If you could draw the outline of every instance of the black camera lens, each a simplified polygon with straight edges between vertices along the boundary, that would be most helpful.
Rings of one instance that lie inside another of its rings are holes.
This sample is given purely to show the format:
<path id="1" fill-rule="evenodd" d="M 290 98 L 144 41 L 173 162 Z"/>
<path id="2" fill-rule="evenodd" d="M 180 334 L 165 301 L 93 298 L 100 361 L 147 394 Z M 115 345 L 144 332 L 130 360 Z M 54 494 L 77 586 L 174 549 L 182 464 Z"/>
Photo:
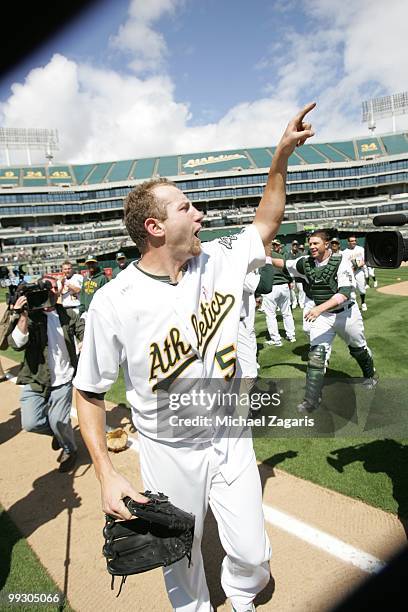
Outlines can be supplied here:
<path id="1" fill-rule="evenodd" d="M 403 238 L 400 232 L 394 231 L 385 231 L 381 232 L 373 232 L 366 235 L 365 252 L 365 258 L 366 262 L 369 266 L 387 268 L 398 268 L 402 262 L 406 260 L 407 250 L 407 240 Z"/>

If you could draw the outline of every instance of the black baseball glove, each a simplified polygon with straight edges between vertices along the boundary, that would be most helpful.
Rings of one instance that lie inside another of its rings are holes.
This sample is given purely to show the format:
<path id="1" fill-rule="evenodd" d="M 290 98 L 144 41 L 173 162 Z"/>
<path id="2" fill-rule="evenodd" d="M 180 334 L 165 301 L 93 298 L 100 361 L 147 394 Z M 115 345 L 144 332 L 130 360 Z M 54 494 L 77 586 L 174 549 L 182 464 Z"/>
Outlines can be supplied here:
<path id="1" fill-rule="evenodd" d="M 163 493 L 153 494 L 150 490 L 141 494 L 150 499 L 148 503 L 139 503 L 126 496 L 123 501 L 130 512 L 137 518 L 123 521 L 117 520 L 113 516 L 106 515 L 106 521 L 103 533 L 105 540 L 103 553 L 107 560 L 107 568 L 112 577 L 111 588 L 114 589 L 114 576 L 122 576 L 119 595 L 128 575 L 140 573 L 162 566 L 167 566 L 172 564 L 186 556 L 191 564 L 191 552 L 193 541 L 195 520 L 194 515 L 188 513 L 173 505 Z"/>

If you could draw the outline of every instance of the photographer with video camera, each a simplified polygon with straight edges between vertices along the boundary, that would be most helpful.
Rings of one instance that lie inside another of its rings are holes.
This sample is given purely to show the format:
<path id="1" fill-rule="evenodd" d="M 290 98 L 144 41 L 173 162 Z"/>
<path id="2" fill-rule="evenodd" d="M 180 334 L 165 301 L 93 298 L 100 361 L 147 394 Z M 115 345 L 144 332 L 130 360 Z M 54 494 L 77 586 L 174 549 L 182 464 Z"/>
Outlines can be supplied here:
<path id="1" fill-rule="evenodd" d="M 21 397 L 21 416 L 23 430 L 52 436 L 52 450 L 61 450 L 58 460 L 60 473 L 71 471 L 75 465 L 77 452 L 70 416 L 72 400 L 72 382 L 76 369 L 78 359 L 75 344 L 75 338 L 82 342 L 85 323 L 73 309 L 67 310 L 57 302 L 58 296 L 57 280 L 52 277 L 46 276 L 37 283 L 28 285 L 24 283 L 19 285 L 9 301 L 9 309 L 18 316 L 8 337 L 8 345 L 18 351 L 25 351 L 24 360 L 17 378 L 17 384 L 23 385 Z"/>

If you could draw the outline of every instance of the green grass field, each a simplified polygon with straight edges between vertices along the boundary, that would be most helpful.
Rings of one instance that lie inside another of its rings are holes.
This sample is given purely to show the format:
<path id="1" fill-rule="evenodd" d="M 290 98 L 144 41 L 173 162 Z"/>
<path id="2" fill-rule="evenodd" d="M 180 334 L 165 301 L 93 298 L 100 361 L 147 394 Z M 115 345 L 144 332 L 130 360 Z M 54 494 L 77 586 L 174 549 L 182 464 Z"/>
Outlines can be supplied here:
<path id="1" fill-rule="evenodd" d="M 54 595 L 59 593 L 58 588 L 26 541 L 0 505 L 0 610 L 15 609 L 17 604 L 9 604 L 8 594 L 27 593 L 42 593 Z M 28 605 L 18 604 L 18 610 L 29 610 L 33 612 L 54 612 L 58 610 L 69 612 L 73 612 L 68 603 L 64 601 L 63 605 L 55 604 L 26 604 Z"/>
<path id="2" fill-rule="evenodd" d="M 407 440 L 371 440 L 367 438 L 341 438 L 313 439 L 275 439 L 259 438 L 254 441 L 258 459 L 274 465 L 292 474 L 366 502 L 372 505 L 408 518 L 408 449 Z M 385 295 L 369 288 L 366 300 L 369 308 L 364 315 L 366 338 L 374 354 L 376 367 L 381 379 L 407 380 L 408 370 L 408 327 L 406 322 L 408 298 Z M 285 343 L 282 348 L 270 347 L 261 349 L 259 357 L 260 377 L 289 378 L 299 379 L 299 384 L 303 389 L 308 348 L 306 337 L 301 330 L 301 310 L 294 309 L 297 333 L 297 344 Z M 326 377 L 359 376 L 359 367 L 349 355 L 344 342 L 336 337 Z M 408 281 L 408 266 L 395 270 L 375 270 L 380 286 L 397 282 L 397 278 Z M 262 345 L 266 332 L 265 317 L 258 312 L 256 324 L 258 343 Z M 338 471 L 329 463 L 331 454 L 338 449 L 345 449 L 336 454 L 343 460 L 343 466 L 337 465 Z M 406 407 L 408 403 L 408 389 L 406 384 L 400 406 Z"/>
<path id="3" fill-rule="evenodd" d="M 343 438 L 336 434 L 336 438 L 256 438 L 254 442 L 257 458 L 261 461 L 300 477 L 398 515 L 402 519 L 408 519 L 408 441 L 403 439 L 382 439 L 355 437 Z M 366 335 L 368 342 L 374 353 L 376 367 L 382 379 L 407 379 L 408 363 L 408 327 L 406 322 L 408 298 L 384 295 L 370 288 L 367 293 L 368 310 L 364 316 Z M 280 348 L 272 347 L 262 348 L 266 332 L 265 317 L 257 313 L 256 325 L 259 348 L 260 378 L 293 379 L 299 382 L 299 389 L 304 385 L 307 351 L 307 339 L 300 327 L 301 311 L 295 308 L 294 314 L 297 330 L 297 344 L 286 343 Z M 51 592 L 55 592 L 56 588 L 23 538 L 19 536 L 7 515 L 4 511 L 0 516 L 0 522 L 6 526 L 1 533 L 8 532 L 3 544 L 6 548 L 15 541 L 10 572 L 5 579 L 4 591 L 23 590 L 29 592 L 36 583 L 36 590 Z M 327 374 L 327 378 L 336 377 L 359 376 L 358 365 L 349 357 L 347 349 L 342 341 L 336 338 Z M 402 280 L 408 280 L 408 266 L 395 270 L 376 270 L 379 287 Z M 124 382 L 122 373 L 107 395 L 107 399 L 113 402 L 126 403 Z M 2 353 L 17 361 L 21 360 L 23 354 L 9 349 Z M 401 404 L 408 406 L 408 389 L 401 395 Z M 5 292 L 0 290 L 0 302 L 4 296 Z"/>

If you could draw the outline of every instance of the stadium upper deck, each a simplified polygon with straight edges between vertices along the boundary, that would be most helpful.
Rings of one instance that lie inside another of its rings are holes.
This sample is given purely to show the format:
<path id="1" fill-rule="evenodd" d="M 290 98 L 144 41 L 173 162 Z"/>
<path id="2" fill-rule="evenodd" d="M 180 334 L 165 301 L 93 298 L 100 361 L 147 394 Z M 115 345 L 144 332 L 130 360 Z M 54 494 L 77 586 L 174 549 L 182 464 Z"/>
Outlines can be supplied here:
<path id="1" fill-rule="evenodd" d="M 238 231 L 241 226 L 252 221 L 267 178 L 275 147 L 265 147 L 200 153 L 79 165 L 63 164 L 0 168 L 0 263 L 26 262 L 41 265 L 46 259 L 58 265 L 65 257 L 80 258 L 90 249 L 101 252 L 114 251 L 130 245 L 122 222 L 124 197 L 137 182 L 163 175 L 176 182 L 205 214 L 201 236 L 204 241 L 218 234 Z M 286 215 L 280 233 L 292 237 L 312 225 L 362 229 L 374 214 L 408 210 L 408 132 L 338 142 L 309 144 L 297 149 L 289 159 Z"/>
<path id="2" fill-rule="evenodd" d="M 264 147 L 189 154 L 76 165 L 66 164 L 51 166 L 7 167 L 0 168 L 0 185 L 4 187 L 29 187 L 81 186 L 143 180 L 159 176 L 170 177 L 181 179 L 205 173 L 220 173 L 231 171 L 263 170 L 269 168 L 275 147 Z M 396 155 L 408 154 L 408 134 L 402 133 L 375 137 L 328 143 L 307 144 L 293 153 L 288 161 L 290 166 L 330 165 L 334 163 L 364 161 Z"/>

